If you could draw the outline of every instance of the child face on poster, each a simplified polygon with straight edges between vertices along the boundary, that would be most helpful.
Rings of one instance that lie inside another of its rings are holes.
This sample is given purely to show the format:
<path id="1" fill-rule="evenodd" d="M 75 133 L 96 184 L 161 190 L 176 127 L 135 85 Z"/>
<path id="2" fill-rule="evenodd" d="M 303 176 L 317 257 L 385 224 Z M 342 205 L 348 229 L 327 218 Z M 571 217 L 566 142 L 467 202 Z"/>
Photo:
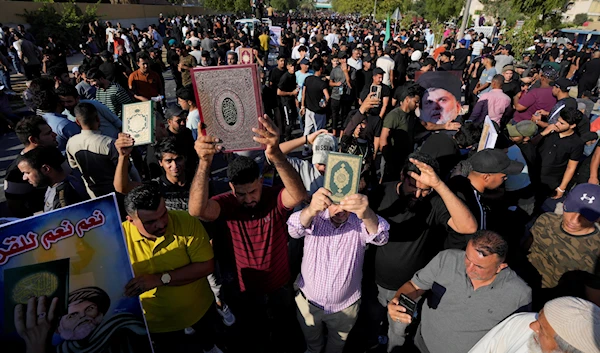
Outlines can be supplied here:
<path id="1" fill-rule="evenodd" d="M 61 317 L 58 329 L 58 331 L 61 337 L 66 340 L 80 340 L 89 336 L 103 320 L 105 314 L 98 310 L 98 306 L 92 302 L 84 300 L 78 302 L 70 303 L 68 307 L 68 313 Z"/>

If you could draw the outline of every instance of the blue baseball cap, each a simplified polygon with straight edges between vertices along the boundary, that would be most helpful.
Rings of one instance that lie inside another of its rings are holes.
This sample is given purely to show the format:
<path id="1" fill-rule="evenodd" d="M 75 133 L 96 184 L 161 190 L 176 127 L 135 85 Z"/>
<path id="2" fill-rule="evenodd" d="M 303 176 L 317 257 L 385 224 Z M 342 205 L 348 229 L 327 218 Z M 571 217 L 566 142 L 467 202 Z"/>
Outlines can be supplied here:
<path id="1" fill-rule="evenodd" d="M 565 200 L 563 208 L 565 212 L 571 212 L 578 213 L 585 217 L 589 222 L 596 222 L 600 217 L 600 185 L 586 183 L 584 184 L 579 184 L 569 192 Z"/>

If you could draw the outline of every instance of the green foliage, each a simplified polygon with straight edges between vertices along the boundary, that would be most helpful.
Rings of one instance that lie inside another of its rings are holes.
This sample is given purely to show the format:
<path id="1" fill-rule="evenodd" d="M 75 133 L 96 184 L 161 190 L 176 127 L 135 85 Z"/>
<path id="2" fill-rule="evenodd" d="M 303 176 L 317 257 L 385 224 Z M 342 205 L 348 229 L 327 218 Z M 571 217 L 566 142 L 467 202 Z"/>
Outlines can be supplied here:
<path id="1" fill-rule="evenodd" d="M 573 22 L 576 26 L 581 26 L 586 22 L 588 21 L 588 15 L 585 13 L 580 13 L 575 15 Z"/>
<path id="2" fill-rule="evenodd" d="M 512 0 L 479 0 L 484 6 L 483 14 L 484 12 L 488 18 L 490 14 L 494 18 L 506 19 L 508 27 L 511 27 L 515 25 L 518 20 L 523 20 L 527 17 L 517 9 L 513 7 Z"/>
<path id="3" fill-rule="evenodd" d="M 513 8 L 523 13 L 530 14 L 541 14 L 544 19 L 548 14 L 549 14 L 555 11 L 559 11 L 565 6 L 566 2 L 565 0 L 512 0 Z"/>
<path id="4" fill-rule="evenodd" d="M 81 41 L 80 28 L 87 23 L 92 22 L 98 19 L 97 10 L 97 5 L 87 5 L 84 13 L 73 1 L 59 5 L 63 8 L 61 12 L 56 10 L 57 5 L 51 5 L 45 4 L 39 9 L 32 11 L 25 10 L 24 14 L 17 15 L 23 17 L 31 27 L 30 32 L 43 43 L 49 35 L 53 35 L 65 44 L 74 46 Z"/>
<path id="5" fill-rule="evenodd" d="M 536 33 L 536 20 L 532 19 L 526 20 L 521 28 L 514 28 L 507 32 L 505 39 L 503 44 L 510 43 L 513 47 L 514 56 L 517 60 L 521 60 L 524 53 L 526 49 L 532 45 L 532 39 Z"/>
<path id="6" fill-rule="evenodd" d="M 315 9 L 314 2 L 311 0 L 301 0 L 299 5 L 298 8 L 299 10 L 304 11 L 311 11 Z"/>
<path id="7" fill-rule="evenodd" d="M 287 11 L 291 9 L 297 9 L 299 4 L 298 0 L 271 0 L 270 4 L 275 10 L 282 11 Z"/>
<path id="8" fill-rule="evenodd" d="M 424 0 L 425 6 L 426 18 L 431 21 L 437 20 L 442 22 L 447 20 L 458 16 L 463 8 L 464 2 L 460 1 L 452 0 Z"/>

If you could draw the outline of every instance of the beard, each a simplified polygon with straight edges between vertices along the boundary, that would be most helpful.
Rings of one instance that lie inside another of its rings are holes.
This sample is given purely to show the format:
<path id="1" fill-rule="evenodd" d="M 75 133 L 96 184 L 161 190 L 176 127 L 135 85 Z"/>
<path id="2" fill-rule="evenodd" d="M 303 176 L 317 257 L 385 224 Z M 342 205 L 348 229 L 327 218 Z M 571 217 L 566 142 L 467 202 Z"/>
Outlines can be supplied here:
<path id="1" fill-rule="evenodd" d="M 84 339 L 90 335 L 97 327 L 101 322 L 104 315 L 100 315 L 95 318 L 84 317 L 78 320 L 78 322 L 74 324 L 72 328 L 67 327 L 66 323 L 61 319 L 59 326 L 59 332 L 62 338 L 66 340 L 80 340 Z"/>
<path id="2" fill-rule="evenodd" d="M 531 335 L 531 336 L 527 343 L 528 352 L 531 353 L 563 353 L 562 351 L 557 349 L 547 352 L 543 351 L 539 343 L 539 336 L 535 333 Z"/>

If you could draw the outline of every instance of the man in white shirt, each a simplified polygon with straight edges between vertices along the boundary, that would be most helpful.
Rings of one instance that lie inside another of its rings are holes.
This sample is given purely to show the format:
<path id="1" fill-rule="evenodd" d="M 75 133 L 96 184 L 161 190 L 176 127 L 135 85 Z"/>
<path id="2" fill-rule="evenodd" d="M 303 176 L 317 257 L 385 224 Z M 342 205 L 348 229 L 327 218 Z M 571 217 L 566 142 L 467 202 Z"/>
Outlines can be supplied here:
<path id="1" fill-rule="evenodd" d="M 105 31 L 106 35 L 107 49 L 110 53 L 114 53 L 114 34 L 116 33 L 116 29 L 112 27 L 112 26 L 111 22 L 107 21 L 105 26 L 107 26 Z"/>
<path id="2" fill-rule="evenodd" d="M 337 32 L 337 30 L 335 34 L 332 29 L 332 31 L 328 34 L 326 35 L 324 39 L 326 40 L 328 45 L 330 49 L 332 49 L 334 44 L 339 44 L 339 38 Z"/>
<path id="3" fill-rule="evenodd" d="M 363 65 L 361 57 L 362 57 L 362 50 L 359 48 L 354 48 L 352 51 L 352 56 L 347 61 L 348 65 L 352 67 L 358 71 L 362 69 Z"/>
<path id="4" fill-rule="evenodd" d="M 192 45 L 192 51 L 188 53 L 191 55 L 195 58 L 197 63 L 201 63 L 202 61 L 202 50 L 200 50 L 201 46 L 201 42 L 202 41 L 198 40 Z M 239 52 L 236 48 L 236 52 L 238 53 L 238 58 L 239 56 Z"/>
<path id="5" fill-rule="evenodd" d="M 511 316 L 493 328 L 471 349 L 468 353 L 544 353 L 567 352 L 600 352 L 597 336 L 600 329 L 600 308 L 591 302 L 575 297 L 561 297 L 547 302 L 540 313 L 519 313 Z"/>
<path id="6" fill-rule="evenodd" d="M 394 60 L 390 56 L 392 50 L 392 46 L 387 46 L 384 52 L 384 56 L 377 59 L 376 63 L 376 67 L 380 68 L 384 70 L 383 84 L 390 86 L 392 88 L 394 88 L 393 83 L 394 78 L 393 76 L 393 72 L 395 64 Z"/>
<path id="7" fill-rule="evenodd" d="M 299 49 L 301 46 L 305 46 L 306 41 L 304 37 L 301 37 L 297 43 L 297 45 L 296 46 L 292 48 L 291 59 L 297 60 L 301 58 L 299 51 Z"/>

